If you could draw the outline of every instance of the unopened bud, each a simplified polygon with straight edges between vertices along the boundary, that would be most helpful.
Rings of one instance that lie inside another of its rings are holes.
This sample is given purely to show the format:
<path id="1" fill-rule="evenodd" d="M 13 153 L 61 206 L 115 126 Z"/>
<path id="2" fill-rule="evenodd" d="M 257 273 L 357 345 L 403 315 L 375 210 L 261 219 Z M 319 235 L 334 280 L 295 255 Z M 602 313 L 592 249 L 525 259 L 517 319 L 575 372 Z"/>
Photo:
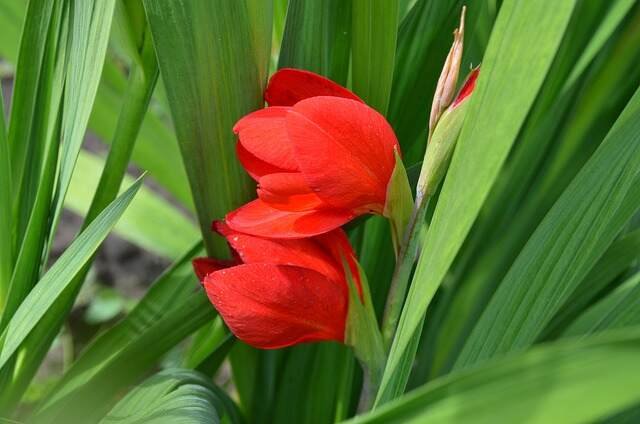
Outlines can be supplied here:
<path id="1" fill-rule="evenodd" d="M 433 195 L 445 173 L 465 118 L 468 100 L 473 92 L 479 73 L 479 67 L 475 67 L 469 74 L 455 99 L 447 109 L 443 112 L 434 129 L 428 144 L 416 191 L 416 203 L 422 202 L 423 198 Z"/>
<path id="2" fill-rule="evenodd" d="M 433 100 L 431 110 L 429 124 L 429 134 L 431 134 L 443 112 L 451 103 L 454 97 L 463 52 L 464 30 L 464 23 L 466 8 L 464 5 L 461 14 L 460 26 L 454 32 L 454 40 L 445 62 L 444 66 L 439 78 Z"/>

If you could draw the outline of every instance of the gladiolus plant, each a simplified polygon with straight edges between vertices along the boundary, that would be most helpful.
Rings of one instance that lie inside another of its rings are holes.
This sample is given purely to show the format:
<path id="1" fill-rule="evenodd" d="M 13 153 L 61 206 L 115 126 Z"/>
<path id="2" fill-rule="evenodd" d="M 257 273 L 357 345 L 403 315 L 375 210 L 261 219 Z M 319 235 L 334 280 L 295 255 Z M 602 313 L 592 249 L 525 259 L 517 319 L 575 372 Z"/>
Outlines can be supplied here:
<path id="1" fill-rule="evenodd" d="M 2 0 L 0 10 L 0 423 L 225 423 L 367 424 L 384 423 L 640 423 L 640 55 L 640 0 L 583 1 L 573 0 L 215 0 Z"/>

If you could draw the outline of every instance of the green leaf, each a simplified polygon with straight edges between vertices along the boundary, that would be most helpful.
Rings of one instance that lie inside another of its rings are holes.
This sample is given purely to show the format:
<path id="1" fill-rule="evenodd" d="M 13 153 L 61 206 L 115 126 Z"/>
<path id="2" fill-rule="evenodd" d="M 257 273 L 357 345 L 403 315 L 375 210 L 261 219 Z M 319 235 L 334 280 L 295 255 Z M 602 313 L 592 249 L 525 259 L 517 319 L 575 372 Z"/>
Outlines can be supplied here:
<path id="1" fill-rule="evenodd" d="M 156 87 L 156 99 L 152 99 L 151 104 L 144 118 L 132 155 L 133 162 L 150 173 L 148 174 L 185 206 L 192 209 L 193 205 L 185 169 L 180 157 L 180 152 L 175 135 L 170 125 L 168 113 L 157 100 L 160 83 Z M 108 143 L 112 140 L 116 130 L 118 117 L 122 106 L 122 100 L 126 86 L 126 79 L 112 58 L 109 62 L 105 63 L 102 78 L 89 123 L 90 129 L 103 141 Z"/>
<path id="2" fill-rule="evenodd" d="M 390 225 L 386 218 L 379 216 L 372 216 L 365 221 L 363 225 L 363 235 L 362 240 L 358 254 L 360 263 L 369 279 L 373 302 L 379 318 L 381 319 L 390 282 L 394 269 L 395 258 Z"/>
<path id="3" fill-rule="evenodd" d="M 553 319 L 541 335 L 541 340 L 556 336 L 560 332 L 592 303 L 605 293 L 614 280 L 621 275 L 640 259 L 640 230 L 636 230 L 614 242 L 602 256 L 554 316 Z"/>
<path id="4" fill-rule="evenodd" d="M 19 43 L 24 16 L 29 2 L 18 0 L 8 0 L 0 3 L 0 27 L 3 28 L 3 37 L 0 37 L 0 53 L 4 58 L 9 60 L 14 63 L 18 53 Z"/>
<path id="5" fill-rule="evenodd" d="M 59 166 L 59 177 L 56 192 L 56 202 L 53 217 L 54 227 L 60 214 L 84 136 L 98 88 L 106 53 L 115 5 L 115 0 L 90 0 L 79 2 L 72 2 L 71 7 L 69 51 L 67 77 L 64 97 Z"/>
<path id="6" fill-rule="evenodd" d="M 50 205 L 56 174 L 58 123 L 59 108 L 62 92 L 64 73 L 62 66 L 64 62 L 66 39 L 64 29 L 66 18 L 61 3 L 56 3 L 48 17 L 50 21 L 45 33 L 34 34 L 33 20 L 43 19 L 35 9 L 29 9 L 25 29 L 25 38 L 33 37 L 32 42 L 45 47 L 45 52 L 39 70 L 32 72 L 25 71 L 21 86 L 16 85 L 15 103 L 25 122 L 19 120 L 21 116 L 12 115 L 11 127 L 16 131 L 9 135 L 24 134 L 28 140 L 19 140 L 20 148 L 13 151 L 19 155 L 11 159 L 21 160 L 20 155 L 25 154 L 29 159 L 12 179 L 14 198 L 15 226 L 10 233 L 10 240 L 17 243 L 17 252 L 8 293 L 4 305 L 0 330 L 4 330 L 8 322 L 40 276 L 44 247 L 48 232 L 50 213 Z M 21 57 L 29 55 L 30 49 L 26 43 L 21 50 Z"/>
<path id="7" fill-rule="evenodd" d="M 436 380 L 393 402 L 383 406 L 373 412 L 351 420 L 349 424 L 398 423 L 507 423 L 523 423 L 531 424 L 595 422 L 601 418 L 640 401 L 640 381 L 637 377 L 640 368 L 637 358 L 640 353 L 640 333 L 638 327 L 621 332 L 611 333 L 579 341 L 574 340 L 540 347 L 507 359 L 496 361 L 471 371 L 456 372 Z"/>
<path id="8" fill-rule="evenodd" d="M 392 228 L 392 239 L 394 243 L 394 248 L 397 254 L 405 237 L 405 233 L 408 229 L 407 227 L 411 218 L 413 209 L 413 197 L 411 188 L 409 184 L 407 173 L 399 153 L 400 152 L 394 151 L 395 159 L 395 165 L 387 186 L 386 201 L 384 207 L 384 216 L 388 217 Z"/>
<path id="9" fill-rule="evenodd" d="M 599 148 L 568 187 L 537 229 L 502 282 L 468 339 L 456 363 L 456 368 L 469 367 L 492 357 L 527 348 L 534 342 L 554 315 L 601 256 L 640 206 L 640 88 L 633 97 Z"/>
<path id="10" fill-rule="evenodd" d="M 173 284 L 161 291 L 163 302 L 173 304 L 167 309 L 148 309 L 159 307 L 150 302 L 140 309 L 135 319 L 126 321 L 113 332 L 105 333 L 88 355 L 88 360 L 69 381 L 69 385 L 54 403 L 46 404 L 38 412 L 38 422 L 93 422 L 108 410 L 118 398 L 123 389 L 144 377 L 153 366 L 157 365 L 159 359 L 177 344 L 215 317 L 215 310 L 201 290 L 192 293 L 193 275 L 177 283 L 174 279 L 167 280 L 163 285 Z M 176 302 L 166 298 L 172 289 L 174 294 L 182 293 Z M 117 344 L 113 352 L 109 348 L 109 342 L 116 340 Z M 141 321 L 145 324 L 142 329 L 135 328 Z"/>
<path id="11" fill-rule="evenodd" d="M 580 87 L 578 83 L 588 67 L 627 14 L 633 1 L 625 0 L 617 0 L 592 36 L 593 25 L 589 25 L 603 13 L 604 4 L 596 8 L 586 3 L 579 3 L 568 26 L 566 35 L 559 47 L 556 57 L 529 117 L 523 128 L 511 159 L 493 188 L 487 201 L 488 216 L 483 217 L 478 225 L 480 230 L 473 236 L 479 240 L 486 239 L 498 223 L 506 222 L 514 217 L 517 208 L 525 197 L 529 195 L 531 183 L 544 160 L 549 147 L 557 140 L 556 132 L 563 123 Z M 506 255 L 506 259 L 514 259 Z"/>
<path id="12" fill-rule="evenodd" d="M 349 292 L 349 302 L 344 339 L 344 343 L 352 348 L 355 356 L 359 361 L 371 384 L 374 389 L 380 384 L 385 358 L 385 352 L 382 338 L 374 311 L 366 275 L 358 264 L 358 272 L 360 276 L 362 295 L 360 295 L 350 268 L 343 258 L 343 265 Z M 369 402 L 373 400 L 373 393 L 370 393 Z"/>
<path id="13" fill-rule="evenodd" d="M 2 336 L 4 342 L 0 351 L 0 369 L 4 366 L 28 335 L 66 288 L 75 278 L 92 256 L 131 201 L 143 181 L 139 180 L 118 198 L 82 233 L 78 237 L 42 278 L 20 306 L 10 321 Z"/>
<path id="14" fill-rule="evenodd" d="M 44 135 L 52 124 L 46 118 L 45 101 L 38 102 L 38 92 L 45 94 L 50 87 L 52 72 L 46 59 L 48 47 L 54 50 L 58 34 L 51 36 L 50 27 L 54 18 L 61 9 L 59 1 L 34 0 L 30 2 L 27 8 L 25 22 L 20 40 L 21 45 L 13 93 L 8 138 L 12 169 L 12 181 L 17 190 L 14 202 L 17 230 L 17 242 L 21 243 L 31 211 L 31 207 L 35 194 L 35 188 L 40 176 L 41 162 L 46 146 Z M 27 157 L 33 159 L 28 164 Z M 55 57 L 55 53 L 49 57 Z"/>
<path id="15" fill-rule="evenodd" d="M 377 1 L 373 0 L 352 0 L 352 81 L 353 91 L 361 97 L 366 103 L 380 112 L 386 114 L 389 102 L 393 78 L 399 14 L 398 5 L 398 0 Z"/>
<path id="16" fill-rule="evenodd" d="M 46 416 L 54 416 L 64 410 L 69 403 L 78 402 L 78 395 L 81 399 L 85 387 L 89 387 L 100 371 L 118 362 L 119 358 L 128 348 L 139 343 L 139 340 L 144 338 L 145 333 L 151 331 L 165 315 L 170 317 L 186 303 L 196 285 L 196 281 L 191 265 L 191 259 L 203 252 L 202 246 L 199 242 L 180 257 L 153 285 L 130 313 L 113 327 L 98 336 L 82 353 L 51 392 L 39 409 L 46 411 Z M 159 344 L 154 343 L 153 347 L 147 346 L 147 353 L 153 352 L 154 358 L 158 358 L 166 351 L 158 348 Z M 117 390 L 127 384 L 117 383 L 117 374 L 111 374 L 111 384 L 116 383 Z M 145 373 L 144 363 L 138 363 L 137 373 Z"/>
<path id="17" fill-rule="evenodd" d="M 351 39 L 351 0 L 327 0 L 323 1 L 303 0 L 289 0 L 287 9 L 286 20 L 278 64 L 278 68 L 289 67 L 306 69 L 325 76 L 341 84 L 346 85 L 349 67 Z"/>
<path id="18" fill-rule="evenodd" d="M 0 240 L 0 305 L 4 305 L 7 292 L 9 288 L 9 284 L 13 270 L 14 258 L 12 211 L 11 207 L 2 207 L 0 210 L 0 233 L 5 234 Z M 12 201 L 11 164 L 9 154 L 9 148 L 6 133 L 4 109 L 4 102 L 1 90 L 0 91 L 0 204 L 7 205 L 11 205 Z"/>
<path id="19" fill-rule="evenodd" d="M 142 27 L 142 38 L 136 46 L 136 51 L 139 55 L 139 59 L 129 71 L 129 78 L 127 88 L 124 94 L 124 100 L 116 129 L 99 182 L 84 220 L 83 227 L 91 222 L 117 195 L 126 173 L 127 167 L 144 117 L 148 109 L 149 104 L 158 76 L 158 69 L 150 34 L 143 20 Z"/>
<path id="20" fill-rule="evenodd" d="M 605 330 L 622 328 L 640 325 L 640 292 L 640 273 L 637 273 L 630 278 L 615 291 L 590 308 L 574 322 L 568 328 L 562 335 L 566 337 L 579 336 L 584 336 Z"/>
<path id="21" fill-rule="evenodd" d="M 163 108 L 155 100 L 152 104 L 152 109 L 145 116 L 133 153 L 133 161 L 142 168 L 148 171 L 150 176 L 159 183 L 187 207 L 192 208 L 192 201 L 184 168 L 181 160 L 175 135 L 167 122 Z M 103 141 L 109 143 L 113 137 L 122 104 L 122 100 L 126 86 L 126 80 L 117 58 L 113 58 L 105 64 L 101 81 L 89 122 L 90 129 Z M 12 63 L 16 63 L 17 49 L 20 39 L 20 26 L 25 15 L 27 2 L 20 0 L 8 0 L 0 3 L 0 20 L 3 30 L 3 36 L 0 40 L 0 56 Z"/>
<path id="22" fill-rule="evenodd" d="M 125 239 L 130 241 L 147 250 L 171 259 L 179 257 L 200 237 L 199 231 L 196 225 L 168 202 L 149 188 L 143 186 L 114 228 L 114 232 Z M 80 151 L 66 200 L 65 207 L 84 217 L 89 207 L 92 196 L 97 186 L 100 175 L 100 170 L 104 168 L 104 161 L 95 155 L 84 151 Z M 123 185 L 128 186 L 134 181 L 129 177 L 125 177 Z"/>
<path id="23" fill-rule="evenodd" d="M 219 423 L 221 418 L 227 416 L 232 424 L 241 421 L 232 401 L 221 390 L 216 387 L 203 375 L 189 370 L 175 369 L 168 369 L 151 377 L 135 388 L 116 405 L 100 422 L 101 424 L 126 423 L 177 423 L 192 424 Z"/>
<path id="24" fill-rule="evenodd" d="M 463 242 L 514 141 L 547 71 L 574 5 L 574 1 L 550 4 L 542 0 L 522 2 L 508 0 L 503 3 L 497 20 L 474 93 L 470 100 L 468 113 L 444 183 L 422 251 L 391 350 L 377 404 L 384 403 L 402 393 L 409 375 L 427 308 Z M 516 87 L 518 95 L 512 95 Z"/>
<path id="25" fill-rule="evenodd" d="M 58 143 L 59 111 L 64 83 L 65 71 L 67 13 L 62 1 L 51 2 L 44 6 L 35 1 L 28 7 L 12 101 L 12 110 L 9 134 L 9 147 L 11 155 L 13 195 L 14 226 L 11 239 L 15 243 L 14 251 L 18 256 L 4 313 L 3 321 L 13 313 L 32 285 L 37 281 L 39 270 L 34 264 L 40 262 L 47 232 L 52 188 L 55 178 Z"/>
<path id="26" fill-rule="evenodd" d="M 429 333 L 439 332 L 436 366 L 442 372 L 452 365 L 470 332 L 502 279 L 531 235 L 558 198 L 601 141 L 633 93 L 639 77 L 634 78 L 631 64 L 637 61 L 637 51 L 630 47 L 640 42 L 640 33 L 637 29 L 640 16 L 637 11 L 632 19 L 625 19 L 617 37 L 606 43 L 605 35 L 616 29 L 614 23 L 620 19 L 620 6 L 625 6 L 625 0 L 614 3 L 606 16 L 600 8 L 609 5 L 581 2 L 574 14 L 567 33 L 529 117 L 519 136 L 513 152 L 487 200 L 453 272 L 452 286 L 459 287 L 449 305 L 443 303 L 439 309 L 450 311 L 443 324 L 430 329 Z M 588 69 L 584 68 L 598 49 L 598 58 Z M 584 51 L 575 51 L 577 46 L 587 43 Z M 568 146 L 572 153 L 564 154 Z M 598 24 L 597 18 L 605 18 Z M 589 11 L 595 7 L 597 13 Z"/>
<path id="27" fill-rule="evenodd" d="M 219 218 L 248 199 L 253 189 L 253 185 L 235 157 L 235 139 L 232 128 L 236 121 L 247 113 L 263 106 L 262 94 L 266 77 L 270 44 L 271 4 L 259 1 L 241 2 L 230 0 L 215 3 L 207 0 L 181 0 L 169 3 L 156 0 L 144 0 L 162 76 L 171 108 L 173 120 L 190 183 L 202 233 L 209 254 L 220 256 L 226 255 L 226 246 L 220 238 L 214 240 L 210 227 L 212 220 Z"/>
<path id="28" fill-rule="evenodd" d="M 346 346 L 335 343 L 322 343 L 296 346 L 284 352 L 286 356 L 281 359 L 277 382 L 277 392 L 274 401 L 274 415 L 270 422 L 280 422 L 287 423 L 292 422 L 304 424 L 325 423 L 333 422 L 333 415 L 337 392 L 336 381 L 336 374 L 326 370 L 337 370 L 346 359 L 354 362 L 352 353 Z"/>

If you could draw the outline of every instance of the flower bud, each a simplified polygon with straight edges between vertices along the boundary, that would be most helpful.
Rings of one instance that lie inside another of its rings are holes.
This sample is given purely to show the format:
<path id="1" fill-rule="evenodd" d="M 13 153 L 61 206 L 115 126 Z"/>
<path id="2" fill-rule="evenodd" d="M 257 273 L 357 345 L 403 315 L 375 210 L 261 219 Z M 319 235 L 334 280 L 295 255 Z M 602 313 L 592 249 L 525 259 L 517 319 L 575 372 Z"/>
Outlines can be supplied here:
<path id="1" fill-rule="evenodd" d="M 437 124 L 429 141 L 417 186 L 417 191 L 416 203 L 421 202 L 423 198 L 433 195 L 445 173 L 463 124 L 469 98 L 474 90 L 479 72 L 479 68 L 475 68 L 470 73 L 455 99 L 443 113 Z"/>
<path id="2" fill-rule="evenodd" d="M 464 30 L 464 22 L 466 7 L 463 6 L 461 14 L 460 26 L 454 32 L 454 40 L 445 62 L 444 66 L 438 81 L 432 104 L 429 123 L 429 134 L 431 135 L 444 110 L 450 105 L 454 97 L 463 52 Z"/>

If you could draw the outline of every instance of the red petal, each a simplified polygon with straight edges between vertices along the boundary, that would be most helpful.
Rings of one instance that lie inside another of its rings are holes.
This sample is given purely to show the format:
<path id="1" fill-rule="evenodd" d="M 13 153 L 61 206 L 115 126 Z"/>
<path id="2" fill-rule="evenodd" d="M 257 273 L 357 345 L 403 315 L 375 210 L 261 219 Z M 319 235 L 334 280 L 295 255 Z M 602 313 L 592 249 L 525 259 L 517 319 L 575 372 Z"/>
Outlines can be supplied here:
<path id="1" fill-rule="evenodd" d="M 360 98 L 347 89 L 332 81 L 320 75 L 304 70 L 287 68 L 283 68 L 276 72 L 271 78 L 265 93 L 265 99 L 268 104 L 272 106 L 292 106 L 300 101 L 311 97 L 320 96 L 333 96 L 346 98 L 363 102 Z"/>
<path id="2" fill-rule="evenodd" d="M 262 176 L 274 173 L 279 173 L 286 172 L 286 170 L 270 164 L 261 160 L 244 148 L 241 143 L 236 143 L 236 153 L 241 164 L 252 178 L 257 182 Z"/>
<path id="3" fill-rule="evenodd" d="M 337 229 L 328 233 L 320 235 L 315 238 L 319 244 L 321 244 L 325 250 L 329 252 L 335 262 L 341 264 L 341 269 L 344 276 L 344 271 L 343 260 L 346 260 L 357 287 L 361 300 L 363 295 L 361 279 L 355 252 L 352 247 L 346 234 L 343 229 Z"/>
<path id="4" fill-rule="evenodd" d="M 479 66 L 471 71 L 456 98 L 451 106 L 452 108 L 457 106 L 471 94 L 475 88 L 476 82 L 479 75 Z"/>
<path id="5" fill-rule="evenodd" d="M 192 265 L 195 273 L 200 281 L 202 282 L 207 275 L 213 272 L 232 266 L 237 265 L 237 262 L 230 260 L 219 260 L 206 257 L 200 257 L 192 260 Z"/>
<path id="6" fill-rule="evenodd" d="M 386 198 L 387 186 L 395 164 L 394 150 L 399 149 L 397 140 L 390 126 L 382 115 L 366 105 L 352 100 L 330 97 L 315 97 L 299 102 L 286 116 L 286 127 L 300 169 L 309 185 L 321 199 L 332 206 L 345 209 L 356 210 L 360 213 L 371 211 L 382 213 Z"/>
<path id="7" fill-rule="evenodd" d="M 301 238 L 313 236 L 324 233 L 339 227 L 353 218 L 354 214 L 350 211 L 338 209 L 326 209 L 297 212 L 285 211 L 273 208 L 261 200 L 257 199 L 227 214 L 225 221 L 234 230 L 249 234 L 263 237 L 282 238 Z"/>
<path id="8" fill-rule="evenodd" d="M 233 130 L 238 136 L 240 142 L 245 149 L 259 159 L 273 166 L 290 171 L 297 171 L 297 166 L 285 128 L 285 117 L 290 108 L 284 107 L 270 107 L 250 113 L 238 121 L 234 127 Z"/>
<path id="9" fill-rule="evenodd" d="M 301 173 L 274 173 L 262 177 L 259 181 L 258 194 L 259 198 L 269 204 L 271 207 L 287 211 L 306 211 L 320 208 L 325 204 L 309 187 Z"/>
<path id="10" fill-rule="evenodd" d="M 340 259 L 336 261 L 330 250 L 326 249 L 326 241 L 320 244 L 317 238 L 291 239 L 270 239 L 253 236 L 235 231 L 223 222 L 217 221 L 214 225 L 217 232 L 226 238 L 230 246 L 238 255 L 242 263 L 248 264 L 257 263 L 267 263 L 277 265 L 288 265 L 311 269 L 344 286 L 344 274 Z"/>
<path id="11" fill-rule="evenodd" d="M 240 339 L 255 347 L 266 349 L 276 349 L 304 342 L 327 340 L 343 341 L 347 309 L 347 300 L 341 287 L 315 271 L 296 267 L 265 264 L 247 264 L 219 271 L 208 275 L 204 284 L 209 298 L 233 333 Z"/>

